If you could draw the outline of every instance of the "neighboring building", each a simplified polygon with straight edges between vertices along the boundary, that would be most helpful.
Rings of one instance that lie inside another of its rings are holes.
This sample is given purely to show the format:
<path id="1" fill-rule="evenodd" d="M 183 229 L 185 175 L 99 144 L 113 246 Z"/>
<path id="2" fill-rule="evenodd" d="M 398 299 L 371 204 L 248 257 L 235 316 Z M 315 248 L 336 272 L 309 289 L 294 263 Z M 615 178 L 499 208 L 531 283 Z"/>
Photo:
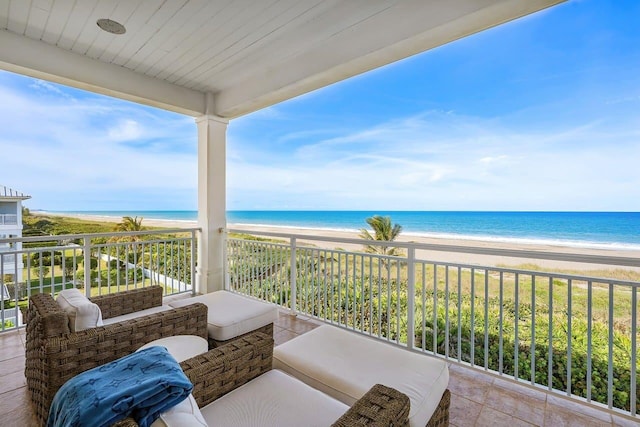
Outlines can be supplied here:
<path id="1" fill-rule="evenodd" d="M 22 221 L 22 201 L 30 198 L 31 196 L 25 194 L 2 185 L 0 185 L 0 239 L 9 238 L 21 237 L 23 228 Z M 22 281 L 23 260 L 21 256 L 17 258 L 13 255 L 0 256 L 0 263 L 2 263 L 2 272 L 3 276 L 12 276 L 10 281 L 18 283 Z M 0 252 L 6 251 L 10 248 L 20 250 L 22 246 L 21 242 L 13 245 L 6 243 L 0 243 Z"/>

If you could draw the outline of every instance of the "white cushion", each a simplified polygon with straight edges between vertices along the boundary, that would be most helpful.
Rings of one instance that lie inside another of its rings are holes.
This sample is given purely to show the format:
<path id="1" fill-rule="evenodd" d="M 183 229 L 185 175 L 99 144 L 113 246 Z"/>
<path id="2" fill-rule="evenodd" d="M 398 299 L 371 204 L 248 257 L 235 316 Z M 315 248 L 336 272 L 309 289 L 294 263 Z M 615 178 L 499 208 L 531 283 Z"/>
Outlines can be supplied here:
<path id="1" fill-rule="evenodd" d="M 58 306 L 67 313 L 69 320 L 69 327 L 72 332 L 79 331 L 103 325 L 102 317 L 100 308 L 83 295 L 78 289 L 73 288 L 60 291 L 56 299 Z"/>
<path id="2" fill-rule="evenodd" d="M 195 400 L 191 393 L 189 396 L 177 405 L 161 414 L 159 418 L 151 424 L 151 427 L 207 427 L 208 425 L 199 409 Z"/>
<path id="3" fill-rule="evenodd" d="M 336 421 L 348 410 L 348 406 L 316 390 L 280 371 L 271 370 L 200 409 L 209 426 L 223 426 L 246 427 L 253 426 L 270 427 L 329 426 Z"/>
<path id="4" fill-rule="evenodd" d="M 137 350 L 138 351 L 154 346 L 161 346 L 167 348 L 168 352 L 179 362 L 186 360 L 208 351 L 208 344 L 207 340 L 198 336 L 190 335 L 176 335 L 178 336 L 167 337 L 152 341 L 144 345 Z"/>
<path id="5" fill-rule="evenodd" d="M 127 314 L 106 319 L 103 320 L 104 325 L 107 325 L 133 319 L 140 317 L 171 310 L 172 308 L 168 306 L 157 306 L 151 308 L 134 312 Z"/>
<path id="6" fill-rule="evenodd" d="M 225 341 L 239 336 L 272 323 L 277 320 L 278 312 L 275 305 L 255 300 L 227 291 L 218 291 L 191 298 L 169 302 L 172 308 L 182 307 L 199 302 L 208 306 L 208 333 L 211 338 L 218 341 Z"/>
<path id="7" fill-rule="evenodd" d="M 274 369 L 281 369 L 311 386 L 351 406 L 373 386 L 378 383 L 394 388 L 408 396 L 411 403 L 409 417 L 410 426 L 425 426 L 432 416 L 448 385 L 449 374 L 447 365 L 444 361 L 415 353 L 366 337 L 331 326 L 324 325 L 274 348 L 273 363 Z"/>

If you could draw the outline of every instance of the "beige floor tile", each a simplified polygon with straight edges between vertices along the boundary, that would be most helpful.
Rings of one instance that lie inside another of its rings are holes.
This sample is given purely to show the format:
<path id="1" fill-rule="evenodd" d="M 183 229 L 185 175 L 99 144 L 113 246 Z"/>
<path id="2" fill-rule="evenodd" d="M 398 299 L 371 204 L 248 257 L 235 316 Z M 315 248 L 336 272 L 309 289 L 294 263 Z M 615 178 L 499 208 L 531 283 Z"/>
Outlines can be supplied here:
<path id="1" fill-rule="evenodd" d="M 24 353 L 16 357 L 0 361 L 0 378 L 5 375 L 10 374 L 16 372 L 23 372 L 25 367 L 25 358 Z"/>
<path id="2" fill-rule="evenodd" d="M 24 354 L 25 346 L 18 332 L 6 332 L 0 333 L 0 361 L 12 358 L 21 353 Z"/>
<path id="3" fill-rule="evenodd" d="M 25 354 L 25 348 L 23 343 L 19 341 L 18 343 L 4 344 L 0 344 L 3 347 L 0 347 L 0 361 L 2 361 L 13 358 L 21 354 Z"/>
<path id="4" fill-rule="evenodd" d="M 29 401 L 26 401 L 26 403 L 13 409 L 13 410 L 2 415 L 0 422 L 1 427 L 30 427 L 38 425 L 31 405 Z"/>
<path id="5" fill-rule="evenodd" d="M 4 414 L 8 413 L 14 410 L 20 406 L 29 405 L 29 397 L 28 392 L 26 387 L 23 387 L 1 394 L 0 395 L 0 425 L 4 425 L 2 423 L 5 418 Z"/>
<path id="6" fill-rule="evenodd" d="M 278 326 L 285 329 L 291 329 L 293 323 L 297 321 L 296 317 L 291 315 L 280 313 L 279 314 L 278 318 L 274 325 Z"/>
<path id="7" fill-rule="evenodd" d="M 20 341 L 20 333 L 24 333 L 25 329 L 13 329 L 15 330 L 10 330 L 2 332 L 0 332 L 0 344 L 8 343 L 9 342 L 16 340 Z"/>
<path id="8" fill-rule="evenodd" d="M 300 336 L 299 335 L 292 331 L 288 330 L 284 330 L 274 335 L 275 346 L 280 345 L 298 336 Z"/>
<path id="9" fill-rule="evenodd" d="M 520 384 L 515 382 L 500 378 L 496 378 L 493 383 L 494 386 L 507 390 L 515 392 L 520 395 L 523 395 L 536 400 L 542 401 L 546 401 L 547 397 L 547 393 L 539 389 L 535 389 L 523 384 Z"/>
<path id="10" fill-rule="evenodd" d="M 480 404 L 484 404 L 488 392 L 491 387 L 491 383 L 483 381 L 478 381 L 464 375 L 462 375 L 458 372 L 450 370 L 449 390 L 453 393 Z"/>
<path id="11" fill-rule="evenodd" d="M 547 399 L 547 411 L 557 409 L 597 419 L 608 423 L 612 422 L 611 416 L 608 412 L 602 411 L 590 406 L 576 402 L 557 396 L 549 395 Z"/>
<path id="12" fill-rule="evenodd" d="M 610 427 L 612 423 L 585 415 L 579 412 L 547 403 L 547 406 L 545 414 L 545 427 Z"/>
<path id="13" fill-rule="evenodd" d="M 293 323 L 291 328 L 289 329 L 299 334 L 302 334 L 310 331 L 320 326 L 316 324 L 306 321 L 298 321 Z"/>
<path id="14" fill-rule="evenodd" d="M 321 326 L 325 324 L 326 323 L 322 321 L 317 319 L 310 319 L 306 321 L 312 324 L 317 326 Z"/>
<path id="15" fill-rule="evenodd" d="M 450 424 L 460 427 L 474 427 L 478 417 L 482 409 L 482 405 L 458 395 L 452 393 L 451 397 L 450 416 Z"/>
<path id="16" fill-rule="evenodd" d="M 451 363 L 449 366 L 450 373 L 454 373 L 465 378 L 480 382 L 491 384 L 494 382 L 496 377 L 490 374 L 486 373 L 481 370 L 459 365 L 455 363 Z"/>
<path id="17" fill-rule="evenodd" d="M 297 318 L 297 317 L 281 313 L 275 325 L 281 328 L 283 328 L 300 334 L 301 333 L 309 332 L 319 326 L 316 322 L 312 322 Z"/>
<path id="18" fill-rule="evenodd" d="M 515 391 L 496 386 L 494 382 L 494 386 L 488 391 L 484 404 L 486 406 L 530 423 L 537 426 L 543 426 L 545 417 L 545 395 L 541 400 L 539 396 L 533 397 L 526 394 L 521 394 Z"/>
<path id="19" fill-rule="evenodd" d="M 636 427 L 640 426 L 640 417 L 637 417 L 634 421 L 634 419 L 614 415 L 612 416 L 613 424 L 614 426 L 619 427 Z"/>
<path id="20" fill-rule="evenodd" d="M 489 407 L 484 406 L 477 420 L 476 426 L 483 427 L 530 427 L 535 425 L 501 412 Z"/>
<path id="21" fill-rule="evenodd" d="M 26 386 L 26 380 L 23 371 L 19 371 L 2 376 L 0 383 L 0 394 L 15 390 L 20 388 Z"/>

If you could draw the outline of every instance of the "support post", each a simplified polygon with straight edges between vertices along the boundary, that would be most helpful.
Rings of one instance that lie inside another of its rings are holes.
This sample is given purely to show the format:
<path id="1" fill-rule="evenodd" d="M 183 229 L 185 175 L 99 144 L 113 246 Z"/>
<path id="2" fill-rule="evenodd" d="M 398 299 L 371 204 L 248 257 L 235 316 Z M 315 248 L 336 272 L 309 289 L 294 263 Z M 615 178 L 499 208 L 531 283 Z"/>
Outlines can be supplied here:
<path id="1" fill-rule="evenodd" d="M 198 247 L 198 260 L 196 282 L 196 289 L 198 293 L 206 293 L 224 289 L 224 266 L 226 262 L 224 255 L 226 219 L 226 133 L 228 121 L 222 118 L 211 115 L 205 115 L 196 119 L 198 134 L 198 225 L 201 229 L 201 237 Z M 208 103 L 213 104 L 212 96 L 208 96 Z"/>

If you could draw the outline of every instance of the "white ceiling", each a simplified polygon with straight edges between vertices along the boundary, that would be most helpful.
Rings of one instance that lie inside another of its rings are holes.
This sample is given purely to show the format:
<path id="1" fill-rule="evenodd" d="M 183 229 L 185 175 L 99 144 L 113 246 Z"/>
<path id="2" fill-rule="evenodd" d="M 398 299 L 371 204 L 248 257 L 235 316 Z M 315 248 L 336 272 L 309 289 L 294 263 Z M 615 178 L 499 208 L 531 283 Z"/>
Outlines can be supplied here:
<path id="1" fill-rule="evenodd" d="M 235 117 L 330 84 L 558 3 L 564 0 L 168 0 L 0 0 L 0 68 L 196 116 L 207 113 L 229 118 Z M 127 32 L 123 35 L 113 35 L 100 30 L 95 22 L 100 18 L 109 18 L 125 25 Z"/>

